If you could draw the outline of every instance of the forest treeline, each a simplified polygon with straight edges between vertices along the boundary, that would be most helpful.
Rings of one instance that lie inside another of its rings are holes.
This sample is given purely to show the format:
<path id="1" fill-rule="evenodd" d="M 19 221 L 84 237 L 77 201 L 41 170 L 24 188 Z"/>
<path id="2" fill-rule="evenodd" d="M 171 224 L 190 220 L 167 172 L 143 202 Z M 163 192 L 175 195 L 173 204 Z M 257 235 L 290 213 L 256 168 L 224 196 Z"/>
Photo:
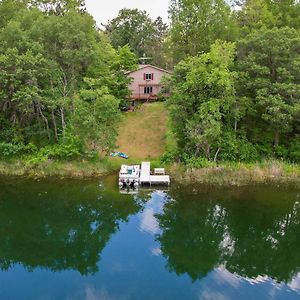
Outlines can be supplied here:
<path id="1" fill-rule="evenodd" d="M 86 11 L 84 1 L 70 0 L 1 0 L 0 8 L 0 155 L 7 157 L 27 153 L 39 153 L 40 157 L 71 158 L 81 155 L 92 155 L 97 152 L 108 152 L 114 148 L 117 132 L 117 125 L 121 116 L 120 109 L 129 93 L 126 72 L 136 68 L 139 58 L 143 57 L 153 64 L 171 70 L 173 75 L 165 80 L 165 88 L 171 93 L 166 105 L 170 111 L 171 127 L 177 141 L 177 148 L 169 151 L 163 158 L 167 161 L 178 159 L 201 166 L 203 160 L 254 161 L 266 158 L 280 158 L 295 162 L 300 161 L 300 5 L 297 0 L 247 0 L 242 2 L 218 0 L 171 0 L 169 7 L 169 24 L 165 23 L 159 16 L 155 21 L 146 12 L 135 9 L 121 9 L 117 17 L 98 27 L 93 19 Z"/>
<path id="2" fill-rule="evenodd" d="M 179 0 L 172 2 L 171 9 L 170 48 L 173 60 L 178 63 L 175 67 L 169 86 L 171 93 L 169 104 L 174 131 L 178 142 L 179 155 L 192 164 L 200 166 L 204 161 L 243 161 L 250 162 L 268 158 L 277 158 L 292 161 L 300 161 L 300 7 L 299 1 L 287 0 L 270 1 L 266 0 L 247 0 L 238 8 L 233 9 L 224 1 Z"/>
<path id="3" fill-rule="evenodd" d="M 99 31 L 92 17 L 85 12 L 84 5 L 81 1 L 27 1 L 5 0 L 0 2 L 0 150 L 1 156 L 9 157 L 27 154 L 38 155 L 37 160 L 51 158 L 71 158 L 84 154 L 90 154 L 97 151 L 106 152 L 113 148 L 117 134 L 117 125 L 120 118 L 120 101 L 128 96 L 128 81 L 125 72 L 137 68 L 137 58 L 127 45 L 114 50 L 105 34 Z"/>

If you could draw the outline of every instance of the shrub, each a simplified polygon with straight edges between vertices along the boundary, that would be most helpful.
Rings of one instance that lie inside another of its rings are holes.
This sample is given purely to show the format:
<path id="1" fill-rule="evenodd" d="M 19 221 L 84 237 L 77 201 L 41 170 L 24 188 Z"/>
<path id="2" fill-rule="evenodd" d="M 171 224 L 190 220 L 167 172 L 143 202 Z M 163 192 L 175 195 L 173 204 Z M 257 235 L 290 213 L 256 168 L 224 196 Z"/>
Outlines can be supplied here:
<path id="1" fill-rule="evenodd" d="M 16 144 L 10 143 L 1 142 L 0 145 L 0 156 L 3 157 L 7 158 L 8 157 L 14 157 L 18 155 L 29 154 L 31 154 L 37 151 L 37 147 L 34 144 L 30 143 L 26 145 L 20 143 Z"/>
<path id="2" fill-rule="evenodd" d="M 182 157 L 182 159 L 187 167 L 190 168 L 205 168 L 216 165 L 214 163 L 209 161 L 207 158 L 203 157 L 196 157 L 192 156 L 190 157 L 185 155 L 185 156 Z"/>
<path id="3" fill-rule="evenodd" d="M 289 153 L 288 149 L 284 146 L 282 145 L 280 145 L 275 148 L 275 153 L 277 158 L 288 159 Z"/>
<path id="4" fill-rule="evenodd" d="M 221 141 L 220 146 L 221 151 L 218 157 L 223 161 L 234 161 L 253 162 L 259 159 L 259 154 L 255 146 L 247 140 L 247 138 L 243 136 L 238 136 L 232 132 L 226 132 L 222 137 Z"/>
<path id="5" fill-rule="evenodd" d="M 300 142 L 298 138 L 294 140 L 290 145 L 290 151 L 289 155 L 291 159 L 295 162 L 300 162 Z"/>
<path id="6" fill-rule="evenodd" d="M 174 149 L 172 150 L 167 151 L 161 156 L 160 161 L 164 164 L 170 164 L 174 162 L 179 158 L 179 154 L 177 150 Z"/>
<path id="7" fill-rule="evenodd" d="M 68 134 L 62 141 L 61 143 L 47 146 L 40 149 L 39 153 L 43 156 L 54 159 L 73 159 L 78 157 L 82 155 L 83 151 L 83 146 L 82 142 L 79 137 L 78 137 L 74 135 Z"/>
<path id="8" fill-rule="evenodd" d="M 44 155 L 40 152 L 37 153 L 33 155 L 26 156 L 25 161 L 25 166 L 28 166 L 33 167 L 39 165 L 39 164 L 47 161 L 48 159 L 48 157 Z"/>

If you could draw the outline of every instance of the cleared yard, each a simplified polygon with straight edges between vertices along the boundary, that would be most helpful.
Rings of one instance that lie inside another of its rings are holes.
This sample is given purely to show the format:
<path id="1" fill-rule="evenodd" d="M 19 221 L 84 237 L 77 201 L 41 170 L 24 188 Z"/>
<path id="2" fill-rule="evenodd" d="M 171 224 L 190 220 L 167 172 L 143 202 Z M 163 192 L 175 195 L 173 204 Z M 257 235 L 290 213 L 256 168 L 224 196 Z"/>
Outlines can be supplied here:
<path id="1" fill-rule="evenodd" d="M 166 144 L 167 120 L 167 111 L 164 104 L 165 103 L 158 102 L 154 103 L 145 103 L 137 110 L 133 112 L 124 113 L 124 118 L 120 125 L 118 141 L 117 140 L 118 151 L 124 152 L 132 158 L 138 159 L 151 158 L 157 158 L 163 154 L 165 150 Z"/>

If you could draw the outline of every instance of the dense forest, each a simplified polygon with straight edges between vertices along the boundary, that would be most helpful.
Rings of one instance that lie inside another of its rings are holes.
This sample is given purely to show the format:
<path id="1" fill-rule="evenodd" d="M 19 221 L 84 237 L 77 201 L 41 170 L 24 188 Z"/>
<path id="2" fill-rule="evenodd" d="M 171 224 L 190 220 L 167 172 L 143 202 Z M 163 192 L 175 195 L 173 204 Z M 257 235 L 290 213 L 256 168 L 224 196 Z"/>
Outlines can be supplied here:
<path id="1" fill-rule="evenodd" d="M 254 161 L 264 158 L 279 158 L 295 161 L 300 161 L 300 43 L 300 5 L 298 1 L 282 0 L 275 1 L 261 0 L 247 0 L 238 8 L 233 9 L 223 1 L 182 0 L 171 2 L 171 26 L 169 36 L 173 61 L 177 63 L 170 84 L 172 95 L 169 102 L 174 129 L 182 156 L 187 157 L 203 157 L 209 160 L 246 161 Z"/>
<path id="2" fill-rule="evenodd" d="M 97 151 L 105 152 L 111 149 L 114 145 L 117 133 L 116 128 L 120 115 L 120 103 L 128 94 L 128 80 L 125 72 L 136 68 L 137 62 L 136 57 L 127 45 L 116 49 L 112 47 L 106 35 L 98 30 L 92 17 L 85 12 L 83 3 L 75 1 L 21 1 L 6 0 L 0 2 L 0 124 L 1 128 L 0 137 L 0 152 L 2 156 L 9 157 L 25 153 L 34 154 L 38 153 L 41 159 L 50 157 L 57 158 L 71 158 L 84 154 L 92 154 Z"/>
<path id="3" fill-rule="evenodd" d="M 177 148 L 166 153 L 165 160 L 198 161 L 200 166 L 202 160 L 219 161 L 253 161 L 269 158 L 278 158 L 295 162 L 300 160 L 300 2 L 295 0 L 250 0 L 229 3 L 223 0 L 171 0 L 169 7 L 169 24 L 165 23 L 159 16 L 155 21 L 146 12 L 135 9 L 122 9 L 117 17 L 99 27 L 86 11 L 84 1 L 69 0 L 1 0 L 0 8 L 0 157 L 5 158 L 22 155 L 31 155 L 36 160 L 48 158 L 69 159 L 81 156 L 91 157 L 114 149 L 122 105 L 129 94 L 127 72 L 136 68 L 140 57 L 149 58 L 152 64 L 171 70 L 173 75 L 165 80 L 166 89 L 171 93 L 166 105 L 170 113 L 171 127 L 177 142 Z"/>

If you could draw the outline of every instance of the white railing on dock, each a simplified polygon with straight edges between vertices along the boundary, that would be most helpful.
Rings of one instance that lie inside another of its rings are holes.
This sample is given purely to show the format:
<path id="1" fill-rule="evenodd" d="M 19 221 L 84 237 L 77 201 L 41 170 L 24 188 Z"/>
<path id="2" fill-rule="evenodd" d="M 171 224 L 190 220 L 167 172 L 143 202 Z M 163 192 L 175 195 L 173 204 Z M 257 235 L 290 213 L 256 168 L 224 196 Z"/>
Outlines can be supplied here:
<path id="1" fill-rule="evenodd" d="M 163 168 L 154 168 L 154 175 L 165 175 L 165 169 Z"/>

